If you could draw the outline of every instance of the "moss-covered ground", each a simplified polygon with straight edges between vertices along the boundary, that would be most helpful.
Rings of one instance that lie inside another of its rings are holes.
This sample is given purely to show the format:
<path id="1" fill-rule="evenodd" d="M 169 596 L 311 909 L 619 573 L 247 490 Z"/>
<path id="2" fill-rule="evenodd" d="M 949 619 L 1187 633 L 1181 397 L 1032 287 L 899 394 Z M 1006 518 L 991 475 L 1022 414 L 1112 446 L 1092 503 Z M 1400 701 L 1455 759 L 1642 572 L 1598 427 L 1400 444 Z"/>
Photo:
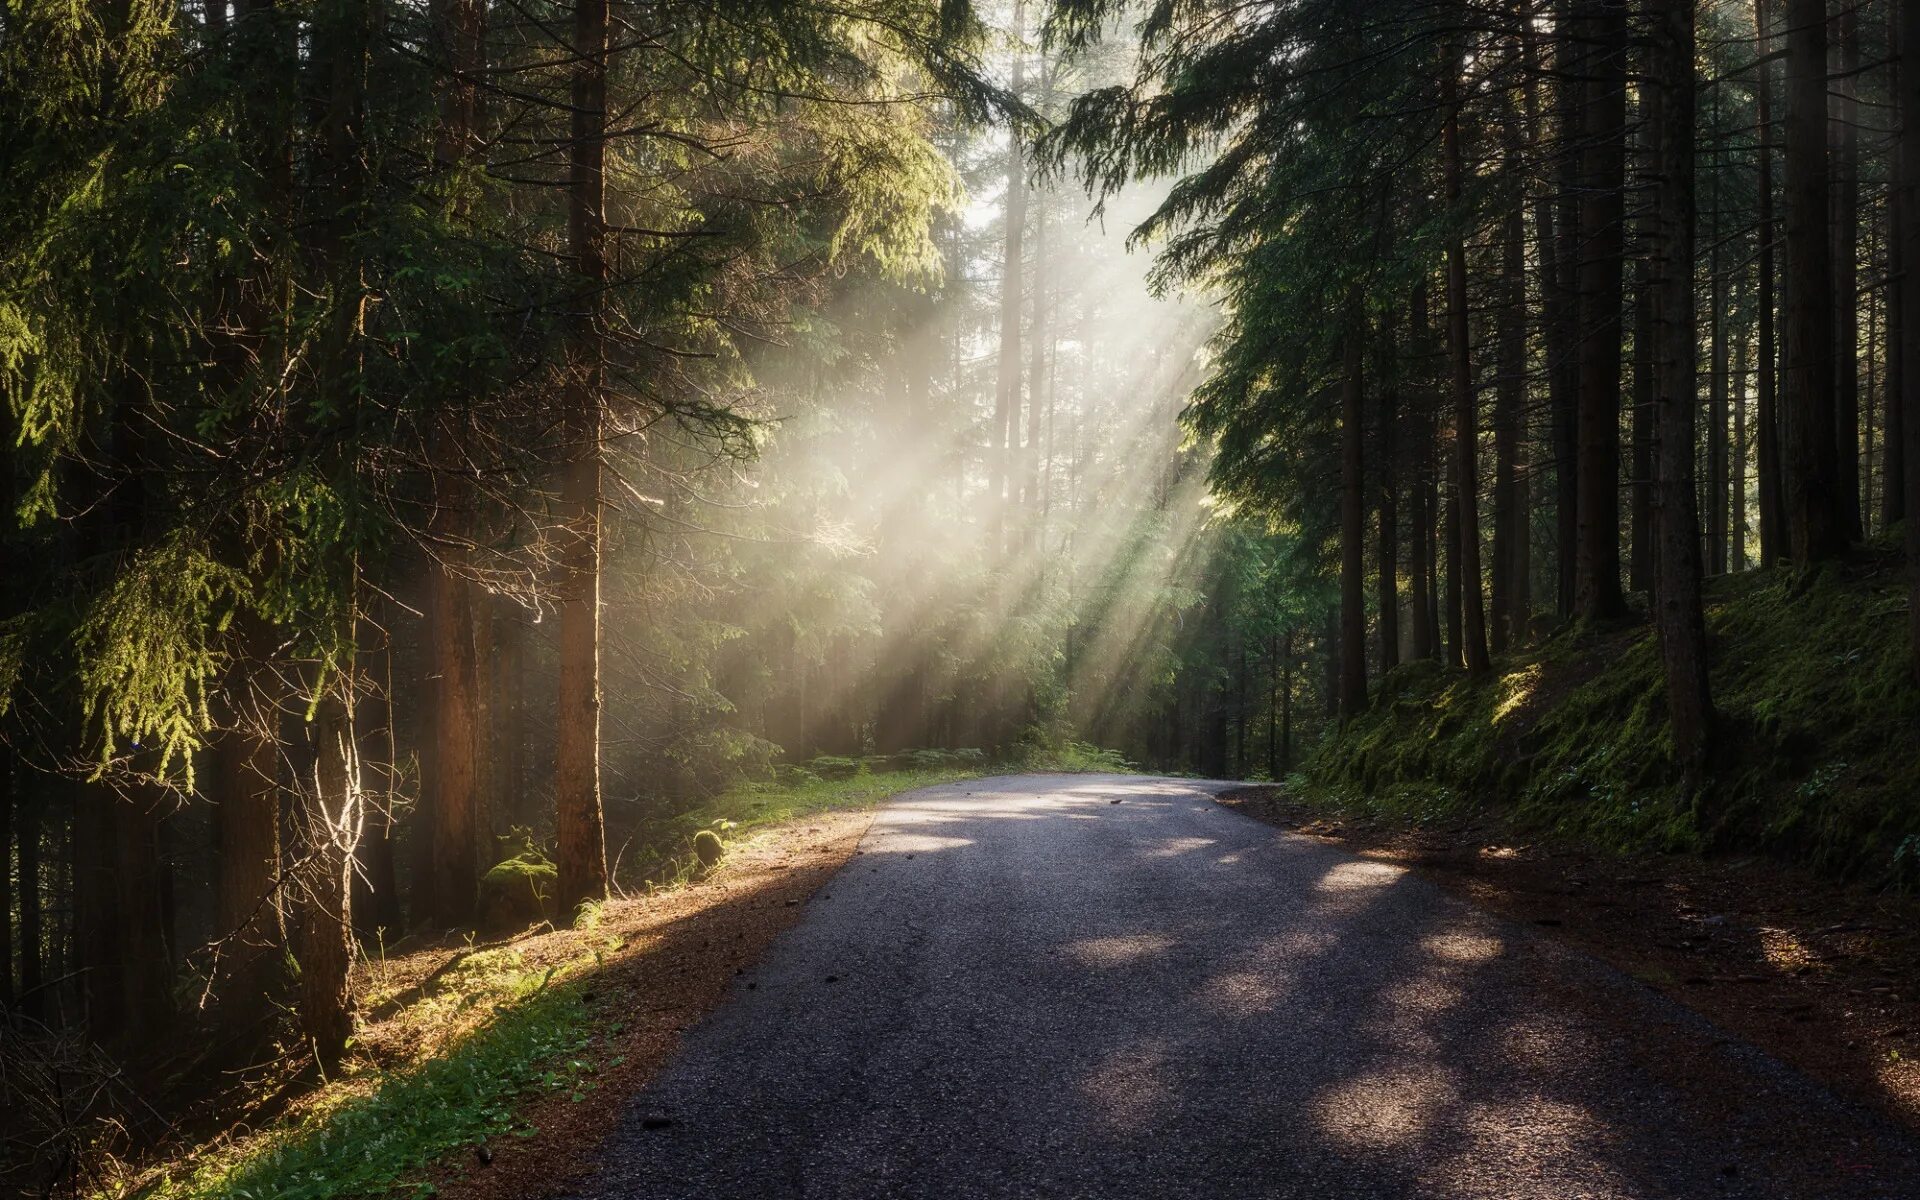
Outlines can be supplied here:
<path id="1" fill-rule="evenodd" d="M 1372 707 L 1322 744 L 1295 783 L 1298 795 L 1324 807 L 1428 822 L 1473 815 L 1618 850 L 1756 850 L 1833 875 L 1906 887 L 1920 886 L 1920 691 L 1907 679 L 1906 580 L 1895 547 L 1876 543 L 1846 562 L 1807 572 L 1779 569 L 1710 579 L 1707 594 L 1712 686 L 1719 717 L 1711 767 L 1701 789 L 1689 795 L 1676 768 L 1667 727 L 1657 644 L 1643 621 L 1608 629 L 1572 627 L 1498 663 L 1492 676 L 1477 680 L 1429 661 L 1403 666 L 1382 680 Z"/>

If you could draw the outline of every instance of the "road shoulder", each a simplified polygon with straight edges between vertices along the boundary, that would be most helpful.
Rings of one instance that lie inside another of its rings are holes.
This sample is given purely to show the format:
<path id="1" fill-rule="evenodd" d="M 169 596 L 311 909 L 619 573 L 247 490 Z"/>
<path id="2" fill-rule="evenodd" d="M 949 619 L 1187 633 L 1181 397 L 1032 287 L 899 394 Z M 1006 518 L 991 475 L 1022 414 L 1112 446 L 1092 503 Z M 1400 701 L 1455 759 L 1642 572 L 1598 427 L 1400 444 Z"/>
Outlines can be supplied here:
<path id="1" fill-rule="evenodd" d="M 1910 899 L 1839 887 L 1807 874 L 1755 860 L 1707 861 L 1683 856 L 1617 857 L 1531 840 L 1485 825 L 1414 827 L 1374 817 L 1338 816 L 1293 800 L 1279 787 L 1255 786 L 1226 791 L 1216 798 L 1232 811 L 1368 858 L 1403 866 L 1482 909 L 1530 926 L 1609 964 L 1828 1087 L 1914 1133 L 1920 1133 L 1920 905 Z"/>

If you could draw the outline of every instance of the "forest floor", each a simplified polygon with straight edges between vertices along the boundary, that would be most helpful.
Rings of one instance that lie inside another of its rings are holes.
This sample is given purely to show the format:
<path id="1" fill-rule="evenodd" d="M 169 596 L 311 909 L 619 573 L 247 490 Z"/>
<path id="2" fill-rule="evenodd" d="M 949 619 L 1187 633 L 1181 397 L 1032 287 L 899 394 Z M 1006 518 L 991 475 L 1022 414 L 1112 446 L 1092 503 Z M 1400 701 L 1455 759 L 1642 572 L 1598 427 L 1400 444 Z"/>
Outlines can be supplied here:
<path id="1" fill-rule="evenodd" d="M 816 890 L 853 855 L 878 803 L 897 793 L 979 774 L 972 768 L 891 772 L 735 790 L 701 809 L 702 821 L 725 830 L 726 857 L 712 871 L 682 870 L 672 885 L 610 901 L 571 929 L 540 926 L 498 940 L 442 942 L 372 955 L 357 972 L 359 1028 L 346 1073 L 287 1105 L 264 1098 L 259 1115 L 206 1146 L 111 1181 L 104 1194 L 155 1197 L 333 1197 L 407 1192 L 481 1198 L 533 1195 L 566 1180 L 620 1116 L 620 1104 L 672 1055 L 683 1032 L 720 1001 L 729 982 L 802 914 Z"/>
<path id="2" fill-rule="evenodd" d="M 1839 884 L 1759 858 L 1704 859 L 1693 855 L 1623 855 L 1515 833 L 1492 816 L 1427 822 L 1298 798 L 1279 786 L 1257 786 L 1224 793 L 1219 802 L 1251 817 L 1372 859 L 1404 866 L 1482 908 L 1537 927 L 1610 964 L 1805 1073 L 1914 1131 L 1920 1131 L 1920 900 Z"/>

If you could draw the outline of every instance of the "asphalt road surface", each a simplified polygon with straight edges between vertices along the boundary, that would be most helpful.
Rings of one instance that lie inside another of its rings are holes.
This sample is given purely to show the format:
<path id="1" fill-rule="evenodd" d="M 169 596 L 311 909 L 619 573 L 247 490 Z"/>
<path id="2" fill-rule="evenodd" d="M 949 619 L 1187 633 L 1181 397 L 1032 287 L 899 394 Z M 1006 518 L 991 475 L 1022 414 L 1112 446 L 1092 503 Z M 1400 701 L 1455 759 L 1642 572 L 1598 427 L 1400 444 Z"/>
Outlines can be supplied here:
<path id="1" fill-rule="evenodd" d="M 1920 1197 L 1920 1146 L 1606 966 L 1455 900 L 1405 872 L 1258 824 L 1210 802 L 1224 784 L 1109 776 L 1021 776 L 912 792 L 881 811 L 858 854 L 704 1024 L 628 1113 L 581 1197 L 1299 1197 L 1545 1197 Z"/>

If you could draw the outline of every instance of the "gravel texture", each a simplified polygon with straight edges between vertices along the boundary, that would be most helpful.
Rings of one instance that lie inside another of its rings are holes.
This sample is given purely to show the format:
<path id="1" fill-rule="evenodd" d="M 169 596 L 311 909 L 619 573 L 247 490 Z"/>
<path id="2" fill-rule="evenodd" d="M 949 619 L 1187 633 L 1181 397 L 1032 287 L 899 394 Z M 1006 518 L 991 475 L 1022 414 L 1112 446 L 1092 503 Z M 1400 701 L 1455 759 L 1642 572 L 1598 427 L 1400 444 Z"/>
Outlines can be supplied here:
<path id="1" fill-rule="evenodd" d="M 594 1197 L 1435 1197 L 1920 1197 L 1920 1145 L 1606 966 L 1452 899 L 1401 869 L 1273 830 L 1211 802 L 1227 784 L 1105 776 L 1021 776 L 912 792 L 881 812 L 856 857 L 811 899 L 805 919 L 782 937 L 627 1111 L 577 1197 Z"/>

